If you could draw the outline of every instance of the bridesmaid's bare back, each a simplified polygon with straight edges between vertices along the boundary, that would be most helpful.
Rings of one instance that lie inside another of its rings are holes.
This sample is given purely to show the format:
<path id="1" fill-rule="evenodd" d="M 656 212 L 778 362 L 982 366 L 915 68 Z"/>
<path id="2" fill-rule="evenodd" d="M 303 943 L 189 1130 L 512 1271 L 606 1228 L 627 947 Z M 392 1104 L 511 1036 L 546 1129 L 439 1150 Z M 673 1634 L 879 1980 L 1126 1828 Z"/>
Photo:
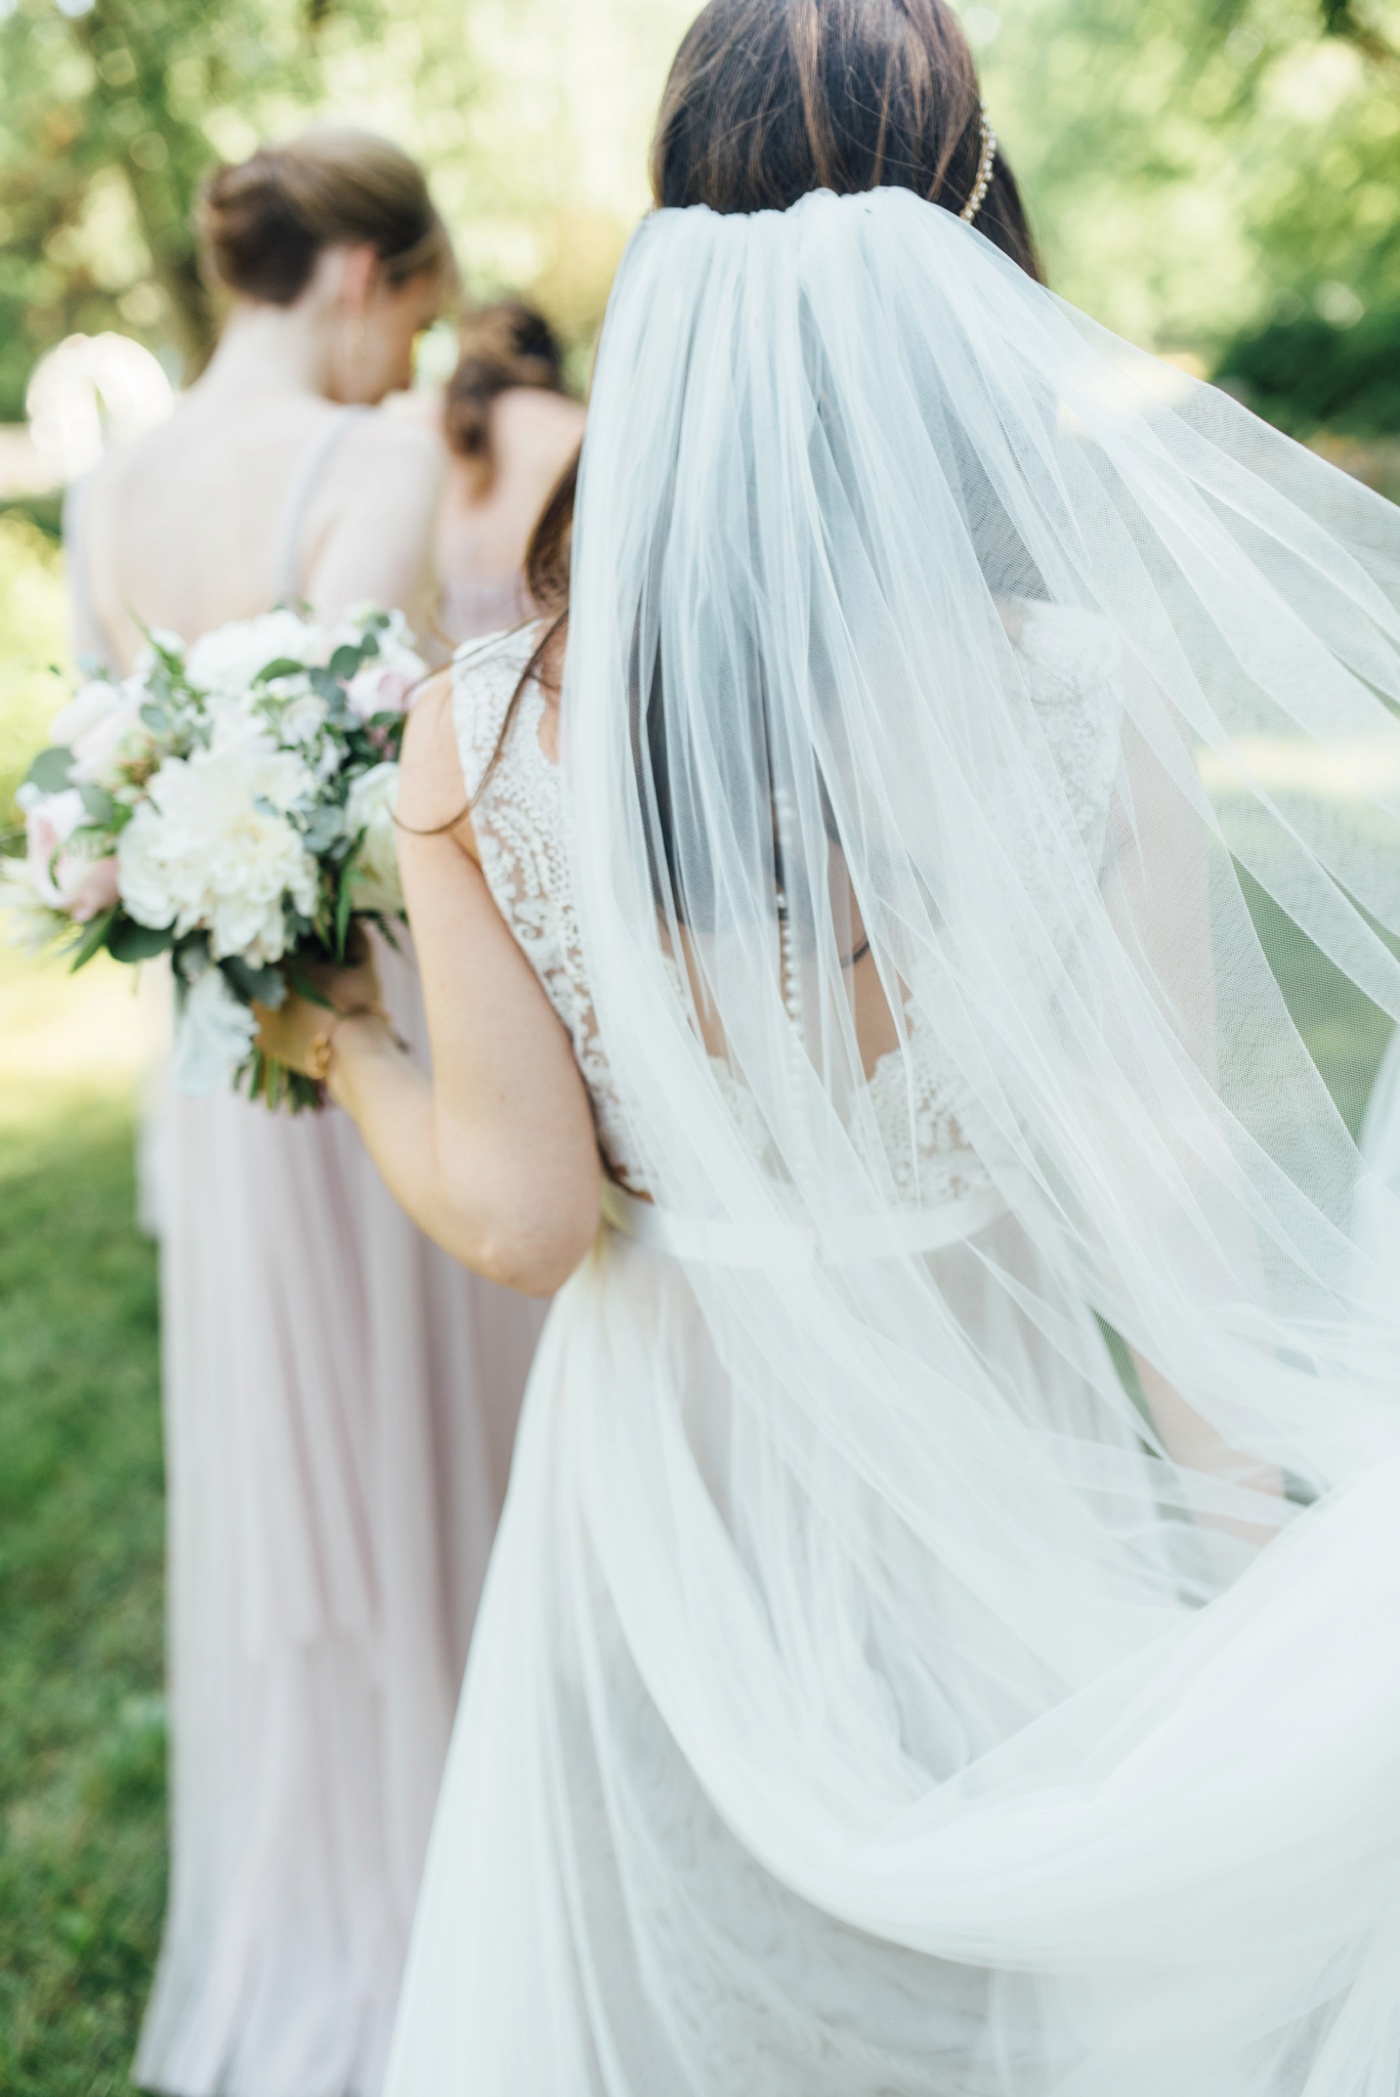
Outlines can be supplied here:
<path id="1" fill-rule="evenodd" d="M 187 394 L 170 421 L 107 458 L 84 494 L 80 553 L 91 604 L 114 656 L 124 668 L 140 645 L 142 625 L 166 626 L 189 639 L 225 621 L 256 616 L 284 595 L 302 595 L 323 618 L 362 598 L 403 606 L 419 626 L 424 618 L 430 535 L 443 449 L 425 428 L 369 410 L 349 411 L 316 394 L 295 390 L 246 395 L 211 376 Z"/>

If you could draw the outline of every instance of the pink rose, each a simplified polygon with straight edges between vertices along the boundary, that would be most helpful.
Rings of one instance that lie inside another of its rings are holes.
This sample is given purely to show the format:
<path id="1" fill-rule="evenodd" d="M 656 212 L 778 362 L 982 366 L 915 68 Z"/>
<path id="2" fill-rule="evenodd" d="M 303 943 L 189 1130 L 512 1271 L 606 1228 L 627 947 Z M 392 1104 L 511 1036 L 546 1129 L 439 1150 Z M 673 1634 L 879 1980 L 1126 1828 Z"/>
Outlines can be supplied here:
<path id="1" fill-rule="evenodd" d="M 69 839 L 86 817 L 80 794 L 71 787 L 56 794 L 26 796 L 27 872 L 35 895 L 46 906 L 84 923 L 115 903 L 119 896 L 117 861 L 113 855 L 94 857 L 80 847 L 71 847 Z"/>
<path id="2" fill-rule="evenodd" d="M 120 895 L 117 858 L 111 854 L 94 859 L 82 854 L 64 852 L 59 855 L 55 869 L 57 885 L 66 898 L 66 908 L 77 922 L 86 922 L 115 905 Z"/>
<path id="3" fill-rule="evenodd" d="M 347 702 L 363 721 L 379 713 L 399 713 L 404 710 L 410 693 L 419 677 L 407 669 L 371 660 L 358 671 L 346 688 Z"/>
<path id="4" fill-rule="evenodd" d="M 26 815 L 27 863 L 30 880 L 36 894 L 51 908 L 61 909 L 66 906 L 55 880 L 56 861 L 74 829 L 84 820 L 85 813 L 80 795 L 75 788 L 45 795 L 26 787 L 21 793 Z"/>

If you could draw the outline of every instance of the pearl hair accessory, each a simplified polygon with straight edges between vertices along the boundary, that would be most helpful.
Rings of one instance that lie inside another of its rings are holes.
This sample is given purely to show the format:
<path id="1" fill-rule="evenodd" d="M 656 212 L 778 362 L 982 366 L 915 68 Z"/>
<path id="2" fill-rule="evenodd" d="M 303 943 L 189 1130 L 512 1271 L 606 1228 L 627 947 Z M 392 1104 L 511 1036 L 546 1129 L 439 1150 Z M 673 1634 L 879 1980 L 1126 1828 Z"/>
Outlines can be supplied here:
<path id="1" fill-rule="evenodd" d="M 960 214 L 962 221 L 970 225 L 975 222 L 988 193 L 995 164 L 998 141 L 984 103 L 980 106 L 981 150 L 976 180 L 972 191 Z"/>

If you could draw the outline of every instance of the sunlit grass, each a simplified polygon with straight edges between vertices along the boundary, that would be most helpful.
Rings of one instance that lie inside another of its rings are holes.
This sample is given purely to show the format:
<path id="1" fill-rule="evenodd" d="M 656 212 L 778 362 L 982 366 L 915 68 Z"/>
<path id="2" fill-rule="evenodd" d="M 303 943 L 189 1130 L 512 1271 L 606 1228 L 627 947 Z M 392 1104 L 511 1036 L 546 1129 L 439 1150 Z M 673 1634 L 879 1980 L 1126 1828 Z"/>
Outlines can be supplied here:
<path id="1" fill-rule="evenodd" d="M 69 981 L 60 965 L 26 963 L 0 947 L 0 2088 L 10 2097 L 103 2097 L 123 2090 L 157 1940 L 164 1879 L 164 1729 L 162 1693 L 162 1514 L 155 1250 L 134 1228 L 132 1093 L 140 1040 L 128 982 L 114 968 Z"/>
<path id="2" fill-rule="evenodd" d="M 61 555 L 53 540 L 27 519 L 11 513 L 0 515 L 0 832 L 14 819 L 13 794 L 68 687 L 55 670 L 63 665 L 65 650 Z"/>

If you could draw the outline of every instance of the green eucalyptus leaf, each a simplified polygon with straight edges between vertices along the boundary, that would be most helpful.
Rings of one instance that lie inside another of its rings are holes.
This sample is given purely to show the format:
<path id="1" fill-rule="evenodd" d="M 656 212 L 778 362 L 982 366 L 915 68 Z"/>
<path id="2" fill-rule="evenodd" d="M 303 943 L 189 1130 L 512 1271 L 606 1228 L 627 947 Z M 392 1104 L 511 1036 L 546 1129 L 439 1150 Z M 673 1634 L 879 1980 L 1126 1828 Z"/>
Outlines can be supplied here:
<path id="1" fill-rule="evenodd" d="M 343 834 L 343 816 L 338 805 L 332 804 L 314 810 L 303 831 L 303 840 L 308 851 L 319 856 L 331 850 Z"/>
<path id="2" fill-rule="evenodd" d="M 362 666 L 363 652 L 358 645 L 342 644 L 331 655 L 328 666 L 331 676 L 348 682 Z"/>
<path id="3" fill-rule="evenodd" d="M 57 793 L 69 787 L 73 753 L 67 746 L 52 746 L 39 752 L 33 761 L 26 776 L 25 784 L 32 785 L 44 793 Z"/>
<path id="4" fill-rule="evenodd" d="M 84 809 L 93 823 L 104 829 L 112 827 L 118 817 L 119 805 L 104 789 L 90 782 L 81 782 L 78 787 Z"/>
<path id="5" fill-rule="evenodd" d="M 220 964 L 223 973 L 236 993 L 246 1002 L 257 1002 L 276 1010 L 285 1000 L 287 988 L 282 971 L 272 964 L 254 966 L 235 956 L 225 958 Z"/>
<path id="6" fill-rule="evenodd" d="M 114 958 L 125 964 L 135 964 L 155 957 L 167 951 L 175 944 L 174 924 L 163 928 L 145 926 L 125 917 L 113 929 L 106 943 Z"/>
<path id="7" fill-rule="evenodd" d="M 256 682 L 269 682 L 277 679 L 302 676 L 307 666 L 295 659 L 288 657 L 281 657 L 273 660 L 257 674 Z"/>
<path id="8" fill-rule="evenodd" d="M 74 972 L 80 969 L 108 944 L 109 935 L 120 914 L 119 906 L 113 906 L 89 921 L 70 953 L 70 969 Z"/>
<path id="9" fill-rule="evenodd" d="M 337 901 L 335 924 L 335 950 L 338 960 L 345 961 L 346 940 L 353 908 L 352 878 L 353 860 L 342 873 Z M 357 850 L 361 839 L 356 839 Z"/>

